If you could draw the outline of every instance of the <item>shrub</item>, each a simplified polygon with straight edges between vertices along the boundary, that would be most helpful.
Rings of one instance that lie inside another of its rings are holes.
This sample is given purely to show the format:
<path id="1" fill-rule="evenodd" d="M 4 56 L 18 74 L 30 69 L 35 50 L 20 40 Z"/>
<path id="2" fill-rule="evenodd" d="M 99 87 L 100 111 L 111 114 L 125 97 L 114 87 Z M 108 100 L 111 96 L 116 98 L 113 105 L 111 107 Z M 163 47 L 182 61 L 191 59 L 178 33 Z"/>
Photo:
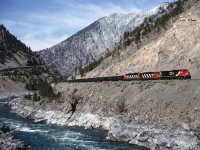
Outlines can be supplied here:
<path id="1" fill-rule="evenodd" d="M 38 97 L 37 93 L 34 93 L 33 97 L 33 101 L 36 102 L 38 101 Z"/>
<path id="2" fill-rule="evenodd" d="M 117 100 L 116 108 L 116 112 L 121 113 L 125 110 L 125 102 L 122 100 L 118 101 Z"/>
<path id="3" fill-rule="evenodd" d="M 28 100 L 31 100 L 31 95 L 29 94 L 27 95 L 25 95 L 24 98 Z"/>
<path id="4" fill-rule="evenodd" d="M 79 89 L 75 88 L 72 93 L 73 94 L 75 94 L 78 90 Z"/>
<path id="5" fill-rule="evenodd" d="M 46 83 L 45 83 L 41 85 L 40 84 L 39 91 L 39 92 L 42 97 L 46 97 L 52 100 L 53 99 L 58 99 L 60 97 L 61 93 L 60 92 L 57 94 L 54 93 L 53 89 L 50 84 Z"/>

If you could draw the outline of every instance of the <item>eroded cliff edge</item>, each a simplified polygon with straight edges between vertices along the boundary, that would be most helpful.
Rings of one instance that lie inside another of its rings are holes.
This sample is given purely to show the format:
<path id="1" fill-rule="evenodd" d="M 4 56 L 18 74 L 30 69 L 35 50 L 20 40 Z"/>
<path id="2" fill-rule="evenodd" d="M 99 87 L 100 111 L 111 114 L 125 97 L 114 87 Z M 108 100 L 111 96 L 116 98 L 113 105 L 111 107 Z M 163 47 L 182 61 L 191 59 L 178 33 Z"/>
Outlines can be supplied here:
<path id="1" fill-rule="evenodd" d="M 87 128 L 100 128 L 108 130 L 108 138 L 117 141 L 122 141 L 147 147 L 151 149 L 199 149 L 200 137 L 199 131 L 200 123 L 200 103 L 199 99 L 200 95 L 200 80 L 169 80 L 163 81 L 157 80 L 155 81 L 139 81 L 121 82 L 123 81 L 113 82 L 85 83 L 60 83 L 54 86 L 55 91 L 58 91 L 62 93 L 60 100 L 54 101 L 42 100 L 38 102 L 34 102 L 22 99 L 22 98 L 15 99 L 12 103 L 12 110 L 15 112 L 28 118 L 35 119 L 35 121 L 44 121 L 61 125 L 78 126 L 83 126 Z"/>

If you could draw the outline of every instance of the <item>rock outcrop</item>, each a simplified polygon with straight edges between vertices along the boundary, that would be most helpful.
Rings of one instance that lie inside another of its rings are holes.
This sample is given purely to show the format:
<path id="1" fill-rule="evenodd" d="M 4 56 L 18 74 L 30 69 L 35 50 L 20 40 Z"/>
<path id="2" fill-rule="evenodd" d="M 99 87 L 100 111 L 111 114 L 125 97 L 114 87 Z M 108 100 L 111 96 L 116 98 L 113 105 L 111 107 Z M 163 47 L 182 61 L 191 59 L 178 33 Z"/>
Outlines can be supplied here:
<path id="1" fill-rule="evenodd" d="M 24 142 L 18 139 L 15 139 L 11 134 L 9 131 L 10 131 L 8 127 L 1 125 L 0 126 L 0 149 L 3 150 L 25 150 L 26 148 L 26 146 Z"/>
<path id="2" fill-rule="evenodd" d="M 135 144 L 146 147 L 150 148 L 152 150 L 163 150 L 167 149 L 178 150 L 178 149 L 183 150 L 196 150 L 200 149 L 199 140 L 195 134 L 195 132 L 188 132 L 188 130 L 178 129 L 173 129 L 166 126 L 166 127 L 161 129 L 159 126 L 155 126 L 149 125 L 144 126 L 136 121 L 132 121 L 124 116 L 117 116 L 117 117 L 113 119 L 110 125 L 108 136 L 108 139 L 110 139 L 114 141 L 120 141 L 127 142 L 131 144 Z"/>

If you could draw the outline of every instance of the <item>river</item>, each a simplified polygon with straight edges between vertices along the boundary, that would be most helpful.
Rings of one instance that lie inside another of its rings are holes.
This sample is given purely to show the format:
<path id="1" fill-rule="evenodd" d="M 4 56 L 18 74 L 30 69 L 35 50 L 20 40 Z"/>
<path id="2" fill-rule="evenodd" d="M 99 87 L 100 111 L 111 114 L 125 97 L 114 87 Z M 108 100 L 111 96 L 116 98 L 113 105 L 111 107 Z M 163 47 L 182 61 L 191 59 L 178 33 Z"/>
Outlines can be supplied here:
<path id="1" fill-rule="evenodd" d="M 10 127 L 12 133 L 15 137 L 20 139 L 24 141 L 28 146 L 28 150 L 62 150 L 147 150 L 147 149 L 123 143 L 108 141 L 106 139 L 107 132 L 95 129 L 86 129 L 79 127 L 63 127 L 55 125 L 36 123 L 31 120 L 26 119 L 19 116 L 15 114 L 10 112 L 10 107 L 4 104 L 0 104 L 0 124 L 4 124 Z"/>

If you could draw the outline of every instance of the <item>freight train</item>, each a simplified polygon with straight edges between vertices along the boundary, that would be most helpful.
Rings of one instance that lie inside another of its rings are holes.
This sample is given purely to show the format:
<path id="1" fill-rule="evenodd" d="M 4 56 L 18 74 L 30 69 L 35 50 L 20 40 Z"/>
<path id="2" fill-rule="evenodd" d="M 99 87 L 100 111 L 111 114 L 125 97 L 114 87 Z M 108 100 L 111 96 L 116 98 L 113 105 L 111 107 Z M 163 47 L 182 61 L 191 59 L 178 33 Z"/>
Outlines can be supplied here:
<path id="1" fill-rule="evenodd" d="M 129 73 L 122 76 L 112 76 L 102 77 L 90 78 L 86 78 L 71 80 L 67 80 L 67 82 L 94 82 L 111 81 L 122 81 L 139 80 L 159 80 L 182 79 L 191 79 L 191 77 L 190 72 L 186 69 L 180 69 L 178 70 L 165 71 L 155 72 L 143 72 Z"/>

